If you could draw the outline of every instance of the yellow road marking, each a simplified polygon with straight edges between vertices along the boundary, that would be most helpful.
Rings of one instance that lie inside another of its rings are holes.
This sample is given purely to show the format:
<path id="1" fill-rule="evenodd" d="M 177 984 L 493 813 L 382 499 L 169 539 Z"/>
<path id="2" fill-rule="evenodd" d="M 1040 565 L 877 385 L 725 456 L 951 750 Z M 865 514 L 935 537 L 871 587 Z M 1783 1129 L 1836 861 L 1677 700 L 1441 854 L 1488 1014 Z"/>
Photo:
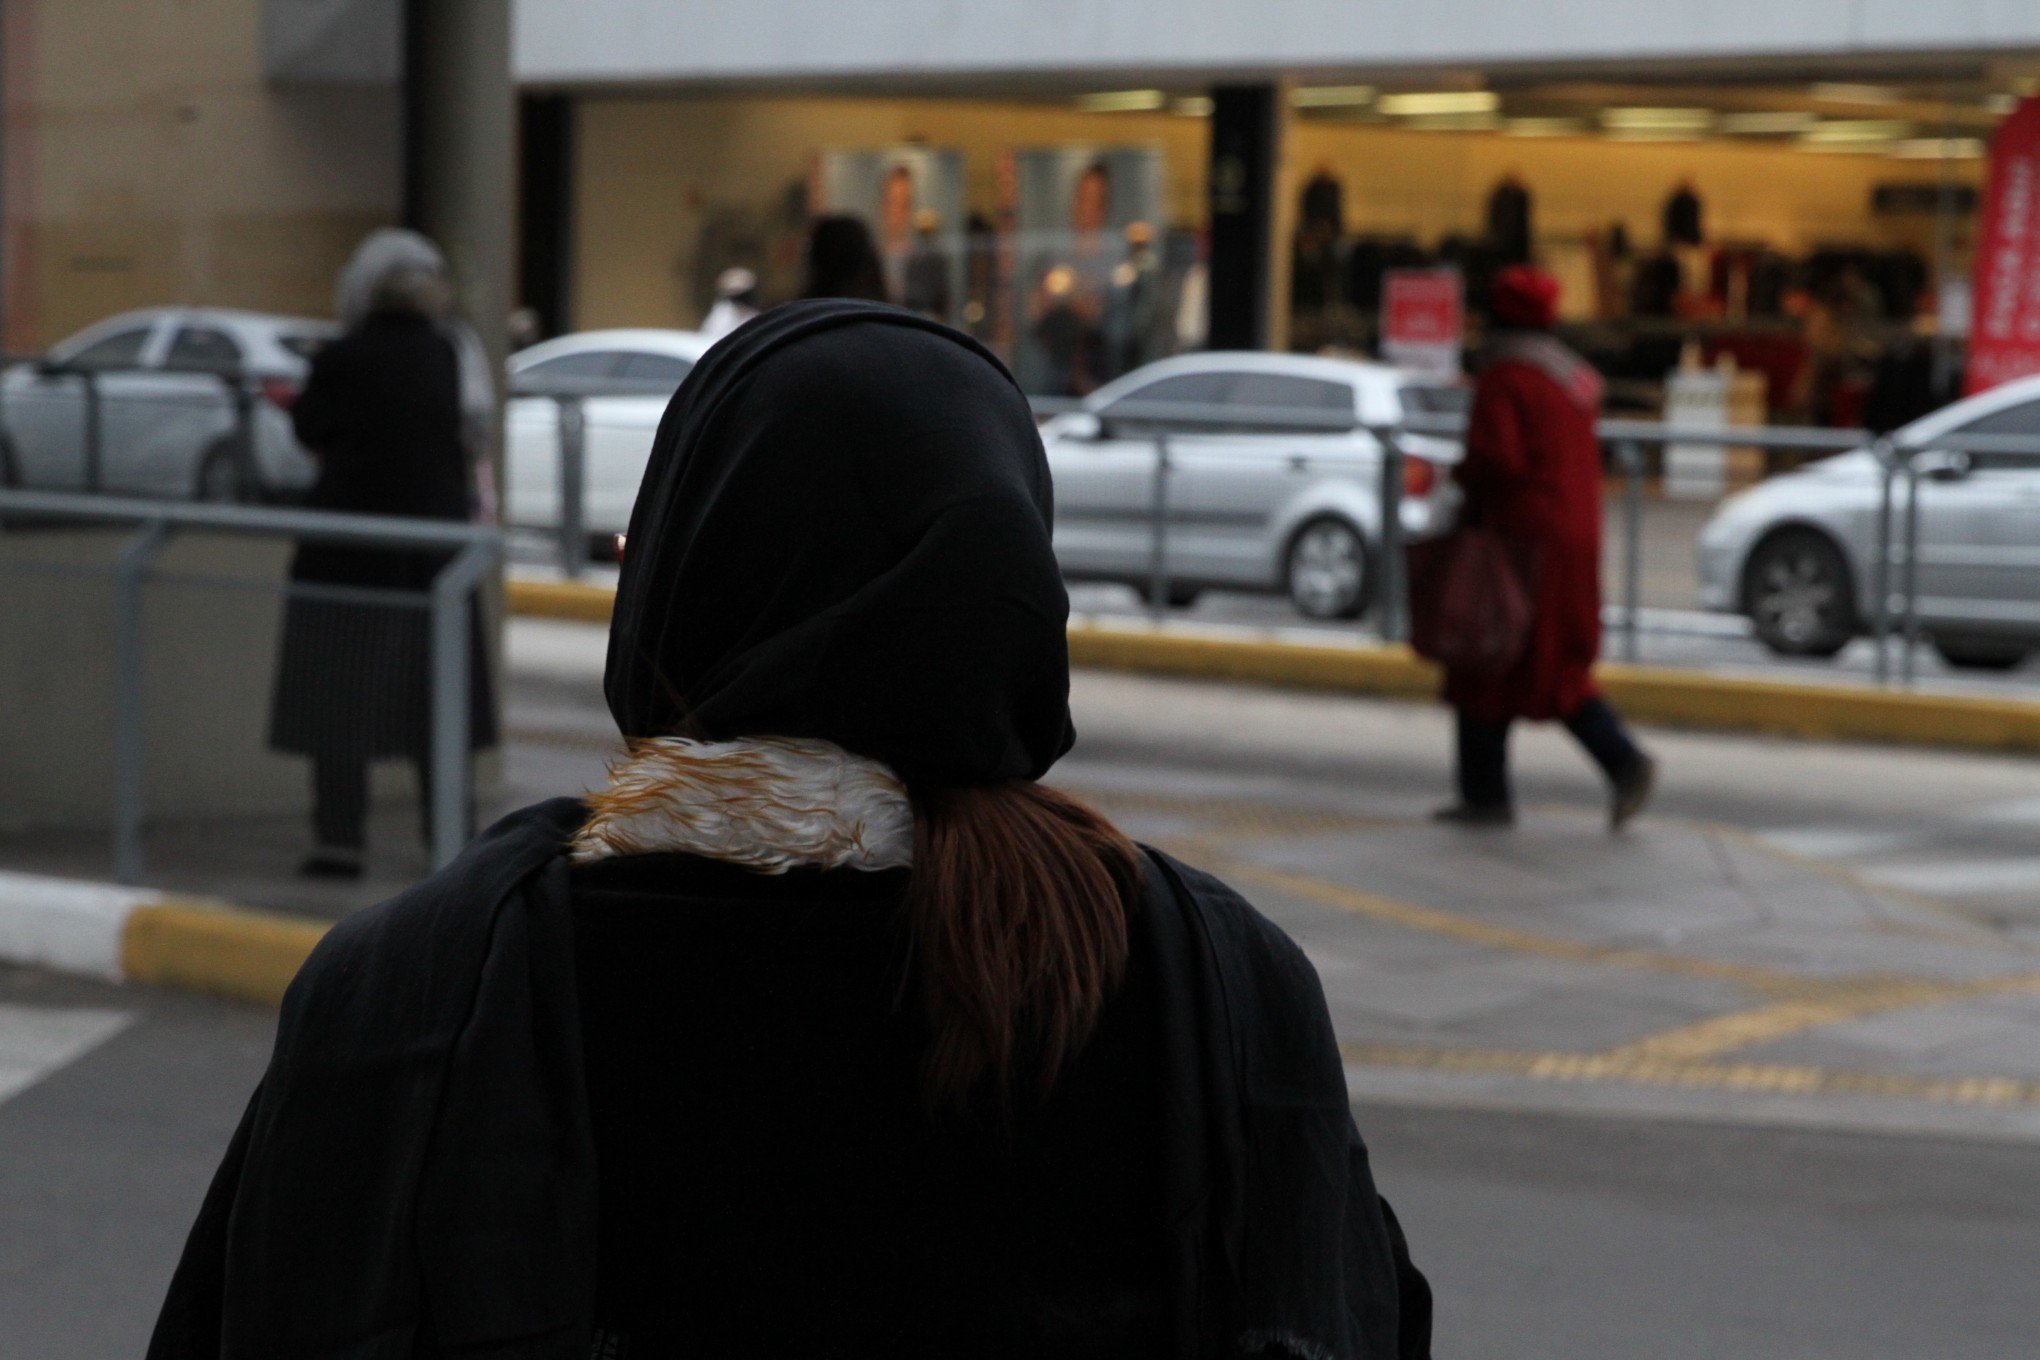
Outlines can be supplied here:
<path id="1" fill-rule="evenodd" d="M 1581 1054 L 1490 1049 L 1440 1049 L 1404 1046 L 1350 1043 L 1341 1045 L 1342 1055 L 1350 1065 L 1514 1076 L 1557 1081 L 1617 1081 L 1662 1086 L 1780 1094 L 1883 1096 L 1943 1103 L 2005 1107 L 2040 1105 L 2040 1082 L 1998 1077 L 1934 1077 L 1909 1074 L 1825 1069 L 1815 1066 L 1650 1059 L 1612 1053 Z"/>

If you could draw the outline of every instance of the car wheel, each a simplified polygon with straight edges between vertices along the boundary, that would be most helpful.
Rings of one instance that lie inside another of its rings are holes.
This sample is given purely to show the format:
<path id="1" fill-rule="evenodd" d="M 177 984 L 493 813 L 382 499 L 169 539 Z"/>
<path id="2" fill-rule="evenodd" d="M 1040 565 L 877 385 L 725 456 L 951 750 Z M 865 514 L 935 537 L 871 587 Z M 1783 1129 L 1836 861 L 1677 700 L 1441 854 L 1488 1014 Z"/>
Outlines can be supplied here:
<path id="1" fill-rule="evenodd" d="M 1932 640 L 1934 649 L 1949 666 L 1964 669 L 2009 671 L 2023 664 L 2031 653 L 2033 644 L 2021 640 L 1937 635 Z"/>
<path id="2" fill-rule="evenodd" d="M 202 459 L 194 488 L 193 497 L 197 501 L 218 504 L 238 503 L 245 499 L 238 456 L 234 448 L 225 444 L 213 446 Z"/>
<path id="3" fill-rule="evenodd" d="M 1745 575 L 1745 608 L 1759 640 L 1775 654 L 1826 658 L 1838 654 L 1858 631 L 1850 569 L 1840 549 L 1826 535 L 1810 530 L 1785 530 L 1766 539 L 1752 553 Z"/>
<path id="4" fill-rule="evenodd" d="M 1325 620 L 1358 618 L 1365 611 L 1373 582 L 1367 542 L 1359 530 L 1343 519 L 1319 518 L 1304 525 L 1291 540 L 1284 561 L 1284 587 L 1294 607 L 1307 618 Z"/>

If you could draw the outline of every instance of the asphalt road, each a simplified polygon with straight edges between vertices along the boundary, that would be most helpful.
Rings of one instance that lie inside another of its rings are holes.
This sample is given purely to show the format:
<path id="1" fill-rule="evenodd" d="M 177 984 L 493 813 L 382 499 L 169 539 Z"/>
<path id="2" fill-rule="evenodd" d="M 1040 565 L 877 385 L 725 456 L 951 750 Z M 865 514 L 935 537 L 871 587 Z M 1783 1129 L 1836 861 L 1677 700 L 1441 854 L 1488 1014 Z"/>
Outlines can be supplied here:
<path id="1" fill-rule="evenodd" d="M 2034 1353 L 2031 1263 L 2040 1252 L 2040 1155 L 2029 1145 L 1618 1119 L 1363 1105 L 1356 1111 L 1372 1146 L 1379 1182 L 1397 1207 L 1439 1297 L 1439 1356 L 1569 1360 L 1603 1357 L 1878 1360 L 2000 1360 Z M 106 1360 L 140 1353 L 181 1241 L 266 1052 L 271 1017 L 246 1007 L 18 972 L 0 978 L 0 1006 L 123 1011 L 132 1023 L 0 1106 L 0 1355 L 48 1360 Z"/>

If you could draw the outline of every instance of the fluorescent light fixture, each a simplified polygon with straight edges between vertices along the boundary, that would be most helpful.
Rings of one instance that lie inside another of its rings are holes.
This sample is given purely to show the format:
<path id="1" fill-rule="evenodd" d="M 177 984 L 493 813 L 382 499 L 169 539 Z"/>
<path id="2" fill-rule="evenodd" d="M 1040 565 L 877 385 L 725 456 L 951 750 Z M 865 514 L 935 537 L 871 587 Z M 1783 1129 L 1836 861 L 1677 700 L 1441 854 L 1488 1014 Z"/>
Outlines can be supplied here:
<path id="1" fill-rule="evenodd" d="M 1705 133 L 1699 129 L 1661 128 L 1610 128 L 1603 131 L 1603 138 L 1608 141 L 1634 143 L 1685 143 L 1698 142 L 1705 139 Z"/>
<path id="2" fill-rule="evenodd" d="M 1827 120 L 1814 125 L 1801 134 L 1801 141 L 1810 144 L 1829 145 L 1892 141 L 1912 136 L 1916 129 L 1911 122 L 1900 120 Z"/>
<path id="3" fill-rule="evenodd" d="M 1998 115 L 2007 115 L 2014 111 L 2021 101 L 2020 95 L 2008 92 L 2000 92 L 1987 95 L 1982 102 L 1982 107 L 1988 112 Z"/>
<path id="4" fill-rule="evenodd" d="M 1456 132 L 1491 131 L 1501 126 L 1501 120 L 1493 113 L 1469 113 L 1428 115 L 1406 118 L 1397 125 L 1406 130 L 1433 132 Z"/>
<path id="5" fill-rule="evenodd" d="M 1727 113 L 1720 118 L 1718 126 L 1722 132 L 1737 135 L 1780 135 L 1801 133 L 1819 122 L 1817 114 L 1801 111 L 1751 111 Z"/>
<path id="6" fill-rule="evenodd" d="M 1208 96 L 1189 96 L 1174 100 L 1170 105 L 1170 112 L 1181 116 L 1202 118 L 1210 116 L 1214 106 L 1212 98 Z"/>
<path id="7" fill-rule="evenodd" d="M 1086 94 L 1076 97 L 1076 106 L 1080 111 L 1097 113 L 1154 111 L 1162 109 L 1166 103 L 1166 95 L 1159 89 L 1137 89 Z"/>
<path id="8" fill-rule="evenodd" d="M 1504 120 L 1502 130 L 1505 135 L 1519 137 L 1550 137 L 1580 135 L 1585 131 L 1586 125 L 1583 119 L 1567 117 L 1517 117 Z"/>
<path id="9" fill-rule="evenodd" d="M 1491 91 L 1475 90 L 1471 91 L 1443 91 L 1384 94 L 1377 99 L 1376 107 L 1381 113 L 1398 116 L 1422 116 L 1485 114 L 1496 112 L 1500 105 L 1499 96 Z"/>
<path id="10" fill-rule="evenodd" d="M 1901 140 L 1892 145 L 1888 154 L 1901 159 L 1974 159 L 1983 157 L 1987 151 L 1986 142 L 1977 138 L 1919 138 Z"/>
<path id="11" fill-rule="evenodd" d="M 1290 92 L 1293 106 L 1301 108 L 1325 108 L 1367 106 L 1373 103 L 1377 95 L 1376 87 L 1368 85 L 1346 85 L 1340 86 L 1300 87 Z"/>
<path id="12" fill-rule="evenodd" d="M 1900 102 L 1901 96 L 1897 91 L 1887 87 L 1859 83 L 1816 82 L 1809 87 L 1809 93 L 1813 98 L 1826 101 L 1862 104 L 1888 104 Z"/>
<path id="13" fill-rule="evenodd" d="M 1714 112 L 1705 108 L 1623 106 L 1603 109 L 1600 116 L 1602 126 L 1611 130 L 1662 131 L 1698 132 L 1711 128 L 1715 120 Z"/>

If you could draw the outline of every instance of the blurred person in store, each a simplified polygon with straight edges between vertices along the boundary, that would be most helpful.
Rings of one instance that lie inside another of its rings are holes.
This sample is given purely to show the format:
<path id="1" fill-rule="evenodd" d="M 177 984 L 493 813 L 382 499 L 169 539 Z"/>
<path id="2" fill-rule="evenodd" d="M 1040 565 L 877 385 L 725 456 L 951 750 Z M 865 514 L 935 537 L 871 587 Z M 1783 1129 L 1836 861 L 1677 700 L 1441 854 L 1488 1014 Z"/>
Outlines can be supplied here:
<path id="1" fill-rule="evenodd" d="M 1071 189 L 1069 230 L 1034 262 L 1031 272 L 1035 282 L 1030 309 L 1031 328 L 1045 365 L 1043 396 L 1083 396 L 1111 375 L 1104 316 L 1115 267 L 1124 258 L 1123 248 L 1109 230 L 1112 191 L 1110 167 L 1103 159 L 1090 162 L 1078 175 Z"/>
<path id="2" fill-rule="evenodd" d="M 883 270 L 870 230 L 860 218 L 847 214 L 828 214 L 815 219 L 810 231 L 805 258 L 804 298 L 848 298 L 889 302 Z"/>
<path id="3" fill-rule="evenodd" d="M 200 1212 L 156 1330 L 151 1360 L 310 1355 L 1096 1357 L 1264 1355 L 1415 1360 L 1428 1354 L 1431 1297 L 1369 1172 L 1319 981 L 1298 946 L 1219 881 L 1131 841 L 1095 810 L 1038 782 L 1071 745 L 1066 597 L 1051 547 L 1050 475 L 1027 401 L 997 360 L 969 338 L 898 308 L 805 300 L 774 309 L 710 352 L 673 400 L 652 451 L 622 565 L 604 688 L 626 745 L 602 791 L 514 813 L 426 884 L 334 926 L 290 987 L 271 1063 Z"/>
<path id="4" fill-rule="evenodd" d="M 1447 668 L 1443 694 L 1457 716 L 1457 801 L 1438 812 L 1440 820 L 1479 826 L 1510 825 L 1515 812 L 1507 762 L 1509 732 L 1515 720 L 1561 721 L 1609 779 L 1611 824 L 1618 828 L 1643 809 L 1653 791 L 1657 764 L 1637 746 L 1593 679 L 1601 642 L 1602 462 L 1596 427 L 1604 384 L 1590 365 L 1551 333 L 1558 316 L 1559 284 L 1538 267 L 1517 265 L 1501 270 L 1491 290 L 1492 332 L 1476 384 L 1462 461 L 1453 472 L 1464 494 L 1462 522 L 1487 528 L 1508 544 L 1530 602 L 1529 635 L 1513 663 L 1494 675 Z"/>
<path id="5" fill-rule="evenodd" d="M 948 321 L 952 317 L 951 260 L 940 239 L 941 217 L 932 209 L 921 209 L 915 219 L 915 243 L 905 262 L 901 302 L 909 309 L 935 320 Z"/>
<path id="6" fill-rule="evenodd" d="M 759 286 L 756 274 L 750 269 L 740 266 L 733 266 L 722 271 L 717 280 L 715 301 L 699 326 L 699 333 L 710 338 L 718 338 L 733 331 L 758 313 Z"/>
<path id="7" fill-rule="evenodd" d="M 414 232 L 386 228 L 367 237 L 342 271 L 337 298 L 344 333 L 314 356 L 306 385 L 290 411 L 296 436 L 319 464 L 306 506 L 316 510 L 467 522 L 477 516 L 474 383 L 462 358 L 465 341 L 450 321 L 451 291 L 443 257 L 431 242 Z M 401 756 L 417 767 L 423 817 L 432 808 L 430 620 L 423 598 L 453 554 L 443 550 L 418 551 L 304 540 L 292 560 L 269 735 L 272 748 L 312 758 L 314 851 L 300 869 L 308 877 L 356 878 L 362 874 L 372 761 Z M 496 720 L 477 618 L 470 616 L 470 749 L 494 745 Z"/>

